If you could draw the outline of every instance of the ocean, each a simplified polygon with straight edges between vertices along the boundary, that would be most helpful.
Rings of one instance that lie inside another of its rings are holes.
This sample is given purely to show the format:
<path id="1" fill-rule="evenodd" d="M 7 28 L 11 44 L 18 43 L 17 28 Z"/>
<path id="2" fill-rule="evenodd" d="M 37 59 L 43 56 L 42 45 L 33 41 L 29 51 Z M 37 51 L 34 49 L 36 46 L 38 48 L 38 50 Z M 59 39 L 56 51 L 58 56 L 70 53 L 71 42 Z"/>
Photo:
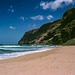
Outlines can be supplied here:
<path id="1" fill-rule="evenodd" d="M 53 49 L 53 48 L 57 46 L 53 45 L 55 46 L 43 45 L 0 45 L 0 60 L 9 58 L 21 56 L 27 54 L 39 52 L 41 52 Z"/>

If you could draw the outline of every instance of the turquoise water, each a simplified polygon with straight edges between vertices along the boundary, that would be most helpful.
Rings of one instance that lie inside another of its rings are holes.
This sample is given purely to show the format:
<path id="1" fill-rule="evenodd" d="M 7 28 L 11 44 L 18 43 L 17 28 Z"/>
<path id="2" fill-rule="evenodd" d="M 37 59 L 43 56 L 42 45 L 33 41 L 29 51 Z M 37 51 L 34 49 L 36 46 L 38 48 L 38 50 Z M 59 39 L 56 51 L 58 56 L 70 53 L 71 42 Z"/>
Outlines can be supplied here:
<path id="1" fill-rule="evenodd" d="M 50 50 L 55 47 L 57 46 L 42 45 L 0 45 L 0 61 L 2 59 L 13 58 L 11 57 L 16 57 L 27 54 L 39 52 Z"/>

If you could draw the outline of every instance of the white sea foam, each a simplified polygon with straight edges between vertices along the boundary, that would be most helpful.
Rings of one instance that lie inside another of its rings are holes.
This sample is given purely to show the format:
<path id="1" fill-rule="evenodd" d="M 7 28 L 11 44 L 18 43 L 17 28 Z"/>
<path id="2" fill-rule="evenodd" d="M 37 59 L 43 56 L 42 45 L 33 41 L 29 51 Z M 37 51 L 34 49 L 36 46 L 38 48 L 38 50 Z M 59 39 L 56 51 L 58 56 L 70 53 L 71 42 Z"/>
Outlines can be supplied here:
<path id="1" fill-rule="evenodd" d="M 14 45 L 3 45 L 1 46 L 0 47 L 18 47 Z"/>
<path id="2" fill-rule="evenodd" d="M 34 53 L 41 52 L 49 50 L 52 50 L 54 48 L 40 48 L 34 51 L 22 52 L 11 53 L 5 54 L 1 54 L 0 56 L 0 60 L 10 58 L 16 57 L 28 54 Z"/>
<path id="3" fill-rule="evenodd" d="M 51 46 L 47 45 L 0 45 L 0 60 L 10 58 L 17 57 L 23 55 L 34 53 L 39 52 L 48 51 L 46 50 L 51 50 L 55 47 L 57 47 L 55 45 Z"/>

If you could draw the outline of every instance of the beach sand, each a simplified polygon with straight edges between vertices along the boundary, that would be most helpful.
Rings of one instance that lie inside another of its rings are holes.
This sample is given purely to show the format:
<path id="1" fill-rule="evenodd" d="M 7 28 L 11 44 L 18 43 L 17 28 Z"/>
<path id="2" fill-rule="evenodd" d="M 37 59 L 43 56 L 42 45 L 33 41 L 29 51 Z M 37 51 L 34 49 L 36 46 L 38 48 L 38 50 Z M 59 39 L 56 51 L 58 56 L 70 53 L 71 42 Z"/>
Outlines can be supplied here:
<path id="1" fill-rule="evenodd" d="M 75 46 L 66 46 L 62 47 L 57 47 L 52 50 L 47 51 L 43 52 L 30 54 L 18 57 L 8 59 L 0 60 L 0 75 L 75 75 Z"/>

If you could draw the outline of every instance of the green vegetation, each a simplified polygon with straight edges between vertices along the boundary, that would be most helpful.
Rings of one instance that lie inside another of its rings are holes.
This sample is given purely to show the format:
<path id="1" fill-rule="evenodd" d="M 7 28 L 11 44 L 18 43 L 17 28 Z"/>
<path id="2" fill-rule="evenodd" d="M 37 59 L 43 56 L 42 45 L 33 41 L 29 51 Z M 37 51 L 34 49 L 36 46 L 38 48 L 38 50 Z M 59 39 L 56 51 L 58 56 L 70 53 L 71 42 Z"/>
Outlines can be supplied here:
<path id="1" fill-rule="evenodd" d="M 70 40 L 69 40 L 65 43 L 62 45 L 75 45 L 75 38 L 74 38 Z"/>
<path id="2" fill-rule="evenodd" d="M 53 22 L 42 25 L 39 29 L 35 29 L 27 32 L 25 34 L 22 38 L 18 43 L 19 44 L 42 44 L 57 45 L 64 45 L 62 44 L 67 45 L 75 45 L 75 8 L 71 8 L 67 10 L 64 14 L 62 18 Z"/>

